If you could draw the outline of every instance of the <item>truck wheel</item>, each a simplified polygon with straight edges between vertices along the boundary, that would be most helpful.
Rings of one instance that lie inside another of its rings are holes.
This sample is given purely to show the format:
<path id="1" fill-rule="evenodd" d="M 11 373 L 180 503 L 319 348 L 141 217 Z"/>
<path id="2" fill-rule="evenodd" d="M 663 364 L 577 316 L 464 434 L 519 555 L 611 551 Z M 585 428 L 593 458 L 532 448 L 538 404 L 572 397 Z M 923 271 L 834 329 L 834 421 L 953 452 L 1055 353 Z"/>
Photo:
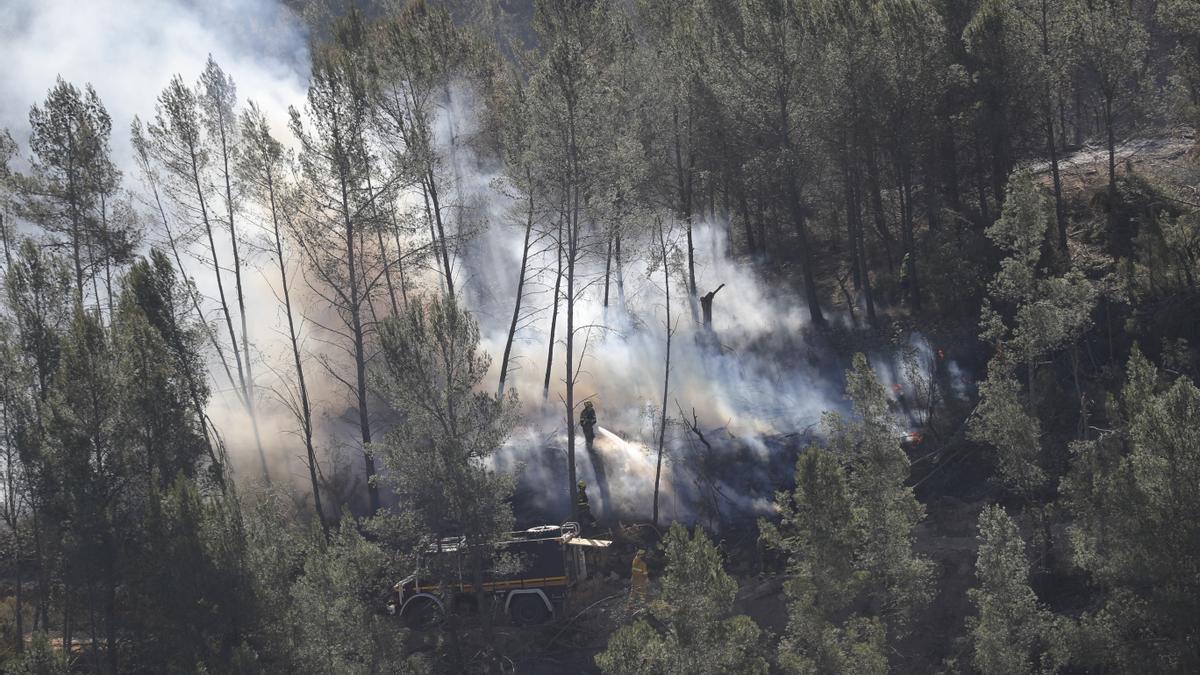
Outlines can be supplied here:
<path id="1" fill-rule="evenodd" d="M 442 612 L 434 601 L 427 599 L 417 599 L 405 610 L 403 618 L 407 628 L 418 631 L 426 631 L 434 629 L 442 621 Z"/>
<path id="2" fill-rule="evenodd" d="M 530 594 L 522 594 L 513 598 L 509 607 L 510 617 L 515 625 L 533 625 L 543 623 L 548 619 L 549 615 L 544 603 L 540 597 Z"/>

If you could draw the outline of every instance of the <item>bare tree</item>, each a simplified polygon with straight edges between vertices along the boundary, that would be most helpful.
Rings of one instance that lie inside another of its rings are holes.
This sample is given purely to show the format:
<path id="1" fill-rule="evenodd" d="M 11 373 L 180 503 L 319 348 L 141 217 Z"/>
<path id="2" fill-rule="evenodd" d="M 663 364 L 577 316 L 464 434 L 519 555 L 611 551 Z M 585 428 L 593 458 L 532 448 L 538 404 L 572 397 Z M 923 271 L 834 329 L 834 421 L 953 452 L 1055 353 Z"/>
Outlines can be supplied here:
<path id="1" fill-rule="evenodd" d="M 211 157 L 206 147 L 198 98 L 179 76 L 175 76 L 160 95 L 156 107 L 155 122 L 148 127 L 148 155 L 157 160 L 165 170 L 164 190 L 176 205 L 176 211 L 184 221 L 201 230 L 208 246 L 207 254 L 217 286 L 220 309 L 229 337 L 237 375 L 237 397 L 256 426 L 252 402 L 248 396 L 247 378 L 225 289 L 215 236 L 215 218 L 210 209 L 208 188 Z M 256 431 L 256 445 L 264 477 L 270 477 L 261 441 Z"/>
<path id="2" fill-rule="evenodd" d="M 656 222 L 660 256 L 659 263 L 662 267 L 664 284 L 666 343 L 664 371 L 663 398 L 661 410 L 653 499 L 652 522 L 656 527 L 659 520 L 659 498 L 661 471 L 663 459 L 667 421 L 667 406 L 669 391 L 672 334 L 674 330 L 671 319 L 670 286 L 670 266 L 668 256 L 668 244 L 664 225 L 660 217 Z"/>
<path id="3" fill-rule="evenodd" d="M 504 149 L 509 169 L 507 182 L 515 191 L 514 197 L 519 200 L 519 211 L 524 220 L 524 234 L 521 262 L 518 275 L 512 316 L 500 365 L 497 395 L 503 395 L 511 357 L 512 346 L 519 324 L 524 297 L 532 235 L 538 215 L 537 199 L 541 188 L 534 178 L 533 163 L 529 134 L 529 100 L 522 83 L 513 76 L 505 97 L 501 102 L 504 118 Z"/>
<path id="4" fill-rule="evenodd" d="M 271 237 L 280 279 L 280 287 L 296 379 L 298 401 L 292 407 L 301 426 L 315 510 L 324 532 L 328 535 L 328 526 L 322 504 L 316 455 L 313 443 L 312 412 L 292 302 L 288 272 L 288 262 L 285 256 L 281 220 L 286 210 L 281 203 L 281 191 L 287 188 L 280 182 L 284 161 L 284 148 L 272 135 L 265 117 L 257 106 L 251 101 L 241 115 L 241 132 L 245 145 L 240 160 L 239 170 L 256 197 L 266 208 L 270 216 Z"/>
<path id="5" fill-rule="evenodd" d="M 374 458 L 370 446 L 372 441 L 367 373 L 369 333 L 374 329 L 363 313 L 369 310 L 369 299 L 382 274 L 364 253 L 362 244 L 369 199 L 365 178 L 369 170 L 366 148 L 362 147 L 363 129 L 369 114 L 356 90 L 364 86 L 363 76 L 350 56 L 339 45 L 326 45 L 313 50 L 312 71 L 304 118 L 296 108 L 290 108 L 292 130 L 300 142 L 301 196 L 296 240 L 311 274 L 309 287 L 335 311 L 342 327 L 319 323 L 330 335 L 329 344 L 345 353 L 354 362 L 354 377 L 344 378 L 333 365 L 325 363 L 328 374 L 348 388 L 356 406 L 371 513 L 377 511 L 380 505 Z"/>
<path id="6" fill-rule="evenodd" d="M 241 381 L 245 404 L 261 459 L 264 479 L 269 483 L 270 476 L 262 446 L 256 408 L 256 398 L 242 278 L 242 264 L 235 216 L 241 196 L 235 193 L 235 166 L 241 150 L 235 110 L 236 102 L 236 88 L 232 79 L 223 72 L 210 54 L 197 86 L 199 93 L 198 102 L 206 134 L 205 139 L 219 162 L 217 170 L 223 186 L 223 196 L 232 252 L 236 299 L 238 304 L 245 375 Z"/>

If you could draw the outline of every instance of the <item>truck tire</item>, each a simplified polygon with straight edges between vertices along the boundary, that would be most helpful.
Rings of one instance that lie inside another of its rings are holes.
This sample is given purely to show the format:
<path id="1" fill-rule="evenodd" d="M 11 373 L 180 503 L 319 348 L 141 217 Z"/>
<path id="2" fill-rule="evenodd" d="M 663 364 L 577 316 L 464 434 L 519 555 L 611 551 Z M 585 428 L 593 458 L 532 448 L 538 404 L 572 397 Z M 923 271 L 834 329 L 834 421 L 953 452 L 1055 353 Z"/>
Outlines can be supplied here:
<path id="1" fill-rule="evenodd" d="M 549 613 L 542 599 L 536 595 L 530 594 L 524 594 L 513 597 L 509 605 L 509 615 L 515 625 L 534 625 L 544 623 L 549 617 Z"/>
<path id="2" fill-rule="evenodd" d="M 426 598 L 417 598 L 406 608 L 402 617 L 406 626 L 414 631 L 427 631 L 435 628 L 442 622 L 442 611 L 435 601 Z"/>

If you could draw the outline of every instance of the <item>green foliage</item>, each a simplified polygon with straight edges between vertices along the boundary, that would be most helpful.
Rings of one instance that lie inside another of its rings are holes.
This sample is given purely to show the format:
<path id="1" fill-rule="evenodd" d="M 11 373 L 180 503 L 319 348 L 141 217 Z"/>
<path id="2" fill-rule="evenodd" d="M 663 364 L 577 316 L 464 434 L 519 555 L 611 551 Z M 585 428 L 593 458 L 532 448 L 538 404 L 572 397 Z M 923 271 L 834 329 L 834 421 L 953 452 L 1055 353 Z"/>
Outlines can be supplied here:
<path id="1" fill-rule="evenodd" d="M 1158 25 L 1164 27 L 1175 41 L 1170 57 L 1174 70 L 1170 77 L 1175 118 L 1195 124 L 1200 120 L 1200 6 L 1190 0 L 1166 0 L 1157 4 L 1155 18 Z"/>
<path id="2" fill-rule="evenodd" d="M 1041 426 L 1036 414 L 1036 396 L 1033 390 L 1037 366 L 1042 359 L 1064 349 L 1073 348 L 1090 326 L 1099 293 L 1099 285 L 1074 268 L 1057 275 L 1043 259 L 1054 213 L 1042 189 L 1029 172 L 1018 172 L 1010 176 L 1003 214 L 987 231 L 988 237 L 1006 254 L 992 282 L 980 317 L 981 338 L 992 343 L 997 350 L 988 367 L 988 379 L 979 385 L 981 401 L 968 428 L 972 437 L 997 448 L 1001 478 L 1013 491 L 1030 498 L 1045 489 L 1048 480 L 1041 442 Z M 1028 386 L 1024 391 L 1017 380 L 1017 368 L 1024 365 Z"/>
<path id="3" fill-rule="evenodd" d="M 467 581 L 475 587 L 474 604 L 485 610 L 490 599 L 483 593 L 483 572 L 489 565 L 509 565 L 492 544 L 513 528 L 511 498 L 515 477 L 494 471 L 486 464 L 490 455 L 505 442 L 516 421 L 517 401 L 515 390 L 501 397 L 479 391 L 479 385 L 488 371 L 491 358 L 478 350 L 479 327 L 469 313 L 459 308 L 452 299 L 437 297 L 426 302 L 411 298 L 403 316 L 386 320 L 380 328 L 381 362 L 373 374 L 375 387 L 406 420 L 389 432 L 381 452 L 391 483 L 410 517 L 386 521 L 402 528 L 390 535 L 426 546 L 445 536 L 462 536 L 467 549 L 448 556 L 429 556 L 427 573 L 443 582 L 443 599 L 452 612 L 446 623 L 458 668 L 463 666 L 457 644 L 454 582 Z M 482 610 L 486 640 L 492 647 L 491 612 Z"/>
<path id="4" fill-rule="evenodd" d="M 1054 673 L 1066 665 L 1067 649 L 1066 621 L 1055 617 L 1039 601 L 1029 585 L 1029 564 L 1026 557 L 1024 542 L 1015 524 L 1003 508 L 993 505 L 982 510 L 979 521 L 980 545 L 976 568 L 981 587 L 969 590 L 969 595 L 980 613 L 969 622 L 974 645 L 973 665 L 984 675 L 1041 672 Z"/>
<path id="5" fill-rule="evenodd" d="M 909 461 L 899 441 L 900 435 L 895 427 L 883 388 L 862 354 L 856 354 L 847 376 L 847 394 L 859 419 L 849 422 L 831 414 L 827 421 L 831 440 L 830 450 L 845 461 L 850 469 L 848 482 L 854 506 L 854 518 L 861 535 L 856 552 L 859 568 L 867 575 L 866 592 L 884 608 L 880 616 L 890 636 L 904 635 L 914 612 L 928 600 L 932 567 L 930 562 L 912 551 L 913 529 L 924 518 L 925 509 L 905 483 L 909 476 Z"/>
<path id="6" fill-rule="evenodd" d="M 724 571 L 721 554 L 699 527 L 690 536 L 684 525 L 673 523 L 664 540 L 666 567 L 661 582 L 659 595 L 649 606 L 651 621 L 642 619 L 620 628 L 611 636 L 606 650 L 595 658 L 604 673 L 638 673 L 667 675 L 768 672 L 767 662 L 760 654 L 760 630 L 748 616 L 729 616 L 737 589 L 737 582 Z"/>
<path id="7" fill-rule="evenodd" d="M 867 580 L 867 574 L 855 560 L 863 538 L 857 522 L 845 471 L 836 456 L 825 450 L 810 448 L 797 460 L 795 492 L 777 495 L 782 520 L 778 526 L 762 523 L 763 537 L 773 546 L 788 553 L 788 564 L 792 577 L 784 587 L 790 600 L 788 628 L 780 644 L 779 663 L 786 671 L 796 673 L 841 672 L 884 673 L 888 668 L 883 624 L 876 618 L 868 618 L 851 613 Z"/>
<path id="8" fill-rule="evenodd" d="M 999 474 L 1004 483 L 1019 494 L 1033 495 L 1045 487 L 1048 477 L 1043 465 L 1040 422 L 1029 414 L 1021 393 L 1021 387 L 1010 370 L 999 367 L 991 367 L 987 379 L 978 386 L 981 400 L 970 428 L 971 437 L 987 442 L 997 449 Z M 994 366 L 1003 366 L 1003 362 L 994 362 Z"/>
<path id="9" fill-rule="evenodd" d="M 301 671 L 332 675 L 343 673 L 389 673 L 412 672 L 401 648 L 403 633 L 379 611 L 381 589 L 389 588 L 392 580 L 388 557 L 380 547 L 363 538 L 352 519 L 346 517 L 326 542 L 316 531 L 309 535 L 319 540 L 304 561 L 302 576 L 290 588 L 291 605 L 289 617 L 295 632 L 291 644 L 295 651 L 294 664 Z"/>
<path id="10" fill-rule="evenodd" d="M 1193 588 L 1200 557 L 1200 427 L 1200 390 L 1186 378 L 1164 383 L 1153 366 L 1135 349 L 1127 365 L 1127 380 L 1116 412 L 1122 425 L 1114 434 L 1076 445 L 1071 474 L 1063 482 L 1075 523 L 1071 531 L 1076 563 L 1091 576 L 1102 591 L 1099 608 L 1084 619 L 1084 653 L 1090 664 L 1108 663 L 1124 669 L 1148 668 L 1163 671 L 1188 671 L 1200 666 L 1192 646 L 1200 633 L 1200 606 Z"/>
<path id="11" fill-rule="evenodd" d="M 14 675 L 69 675 L 71 669 L 64 653 L 53 646 L 48 635 L 43 632 L 37 632 L 32 635 L 30 643 L 22 655 L 2 664 L 5 673 L 10 673 Z"/>
<path id="12" fill-rule="evenodd" d="M 476 390 L 491 365 L 487 353 L 478 352 L 479 328 L 473 317 L 450 301 L 434 297 L 427 304 L 413 300 L 404 316 L 386 321 L 380 329 L 382 360 L 374 375 L 376 388 L 406 419 L 391 432 L 381 450 L 393 483 L 407 509 L 418 515 L 428 532 L 463 533 L 471 543 L 493 542 L 512 527 L 512 513 L 507 500 L 512 490 L 512 478 L 492 472 L 484 462 L 506 439 L 516 421 L 517 403 L 515 391 L 501 398 Z"/>
<path id="13" fill-rule="evenodd" d="M 1081 272 L 1072 269 L 1063 274 L 1055 274 L 1042 263 L 1042 251 L 1051 229 L 1053 211 L 1042 189 L 1029 172 L 1017 172 L 1010 178 L 1004 210 L 1000 218 L 988 228 L 987 235 L 1006 255 L 997 274 L 989 285 L 989 302 L 985 303 L 982 337 L 1012 352 L 1012 359 L 1027 363 L 1073 344 L 1091 324 L 1091 313 L 1097 300 L 1097 289 Z M 1000 323 L 995 306 L 1011 308 L 1012 319 Z"/>
<path id="14" fill-rule="evenodd" d="M 122 622 L 129 630 L 144 637 L 132 647 L 131 662 L 168 670 L 185 671 L 201 663 L 218 670 L 258 619 L 254 608 L 255 590 L 249 581 L 240 508 L 232 497 L 202 495 L 193 484 L 181 477 L 161 493 L 150 493 L 141 535 L 129 544 L 141 557 L 129 570 L 137 574 L 129 579 L 122 596 L 133 612 Z"/>
<path id="15" fill-rule="evenodd" d="M 790 672 L 888 672 L 887 645 L 907 635 L 916 612 L 929 600 L 932 564 L 912 551 L 914 528 L 924 516 L 924 508 L 905 484 L 910 463 L 900 446 L 884 391 L 862 354 L 857 354 L 847 375 L 847 392 L 857 416 L 852 421 L 830 414 L 826 420 L 831 449 L 809 448 L 797 461 L 795 491 L 775 497 L 781 516 L 780 525 L 760 524 L 767 542 L 787 554 L 791 577 L 786 587 L 790 602 L 788 630 L 780 644 L 780 663 Z"/>

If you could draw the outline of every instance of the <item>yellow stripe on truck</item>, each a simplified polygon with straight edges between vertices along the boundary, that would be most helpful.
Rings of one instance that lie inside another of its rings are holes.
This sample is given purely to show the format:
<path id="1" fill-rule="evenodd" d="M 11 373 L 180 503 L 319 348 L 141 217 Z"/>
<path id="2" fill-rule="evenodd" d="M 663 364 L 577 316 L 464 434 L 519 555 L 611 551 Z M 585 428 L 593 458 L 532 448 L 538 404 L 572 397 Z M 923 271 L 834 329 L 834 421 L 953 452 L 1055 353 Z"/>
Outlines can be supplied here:
<path id="1" fill-rule="evenodd" d="M 502 590 L 516 588 L 556 586 L 566 586 L 569 579 L 565 576 L 541 578 L 522 579 L 483 583 L 483 590 Z M 431 585 L 429 586 L 417 586 L 415 590 L 419 592 L 435 592 L 439 590 L 439 586 Z M 457 584 L 458 592 L 466 592 L 474 590 L 473 584 Z"/>

